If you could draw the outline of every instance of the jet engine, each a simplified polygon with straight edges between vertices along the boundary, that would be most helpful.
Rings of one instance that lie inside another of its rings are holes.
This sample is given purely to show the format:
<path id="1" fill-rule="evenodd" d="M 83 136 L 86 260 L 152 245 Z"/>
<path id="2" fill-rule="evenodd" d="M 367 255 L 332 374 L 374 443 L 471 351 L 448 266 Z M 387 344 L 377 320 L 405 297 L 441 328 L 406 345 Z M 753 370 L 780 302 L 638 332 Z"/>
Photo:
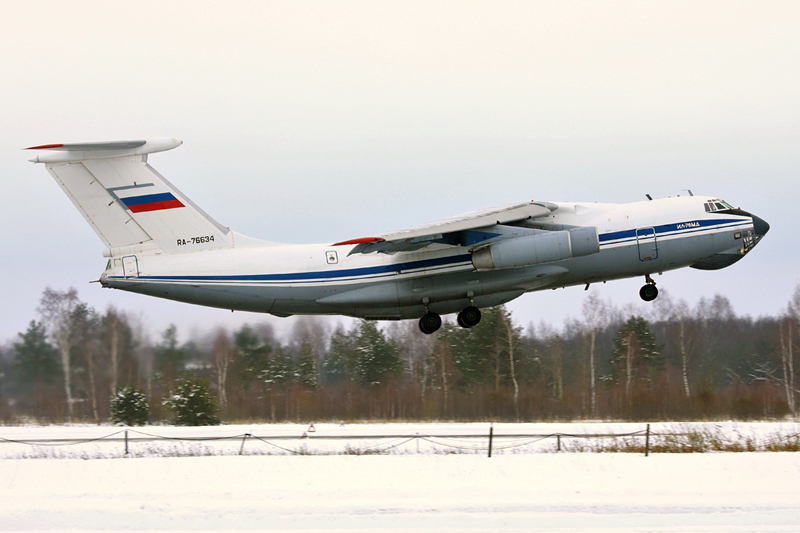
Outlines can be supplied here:
<path id="1" fill-rule="evenodd" d="M 561 231 L 551 231 L 507 239 L 476 250 L 472 254 L 472 262 L 477 270 L 487 270 L 520 267 L 547 263 L 599 253 L 599 241 L 596 227 L 583 227 Z"/>

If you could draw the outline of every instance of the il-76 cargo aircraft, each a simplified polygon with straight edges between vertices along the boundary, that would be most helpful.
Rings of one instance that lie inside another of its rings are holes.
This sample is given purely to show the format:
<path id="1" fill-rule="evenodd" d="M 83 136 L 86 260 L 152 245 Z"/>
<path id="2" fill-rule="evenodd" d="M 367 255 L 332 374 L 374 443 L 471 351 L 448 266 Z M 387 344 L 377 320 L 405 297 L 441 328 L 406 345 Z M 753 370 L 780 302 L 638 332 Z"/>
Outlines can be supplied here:
<path id="1" fill-rule="evenodd" d="M 283 317 L 298 314 L 335 314 L 379 320 L 418 319 L 421 332 L 431 334 L 441 326 L 441 315 L 458 312 L 457 323 L 466 329 L 480 323 L 480 309 L 509 302 L 527 292 L 641 276 L 645 281 L 639 296 L 649 302 L 659 295 L 652 274 L 685 267 L 711 271 L 727 267 L 745 256 L 770 229 L 766 221 L 716 198 L 690 195 L 622 204 L 532 201 L 474 211 L 401 231 L 327 244 L 282 244 L 245 237 L 216 222 L 148 164 L 148 154 L 177 148 L 182 142 L 168 137 L 145 140 L 42 145 L 28 149 L 42 152 L 30 161 L 43 164 L 105 244 L 106 267 L 99 280 L 102 286 L 199 305 L 267 313 Z"/>

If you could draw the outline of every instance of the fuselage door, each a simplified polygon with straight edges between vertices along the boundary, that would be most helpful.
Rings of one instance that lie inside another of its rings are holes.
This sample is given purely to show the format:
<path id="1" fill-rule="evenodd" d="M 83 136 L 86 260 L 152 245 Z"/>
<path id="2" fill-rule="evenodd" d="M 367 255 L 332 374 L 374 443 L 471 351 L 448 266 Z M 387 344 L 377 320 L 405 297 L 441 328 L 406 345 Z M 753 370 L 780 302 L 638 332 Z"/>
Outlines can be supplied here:
<path id="1" fill-rule="evenodd" d="M 640 261 L 655 260 L 658 256 L 658 249 L 656 240 L 656 236 L 654 228 L 642 228 L 636 230 L 636 235 Z"/>
<path id="2" fill-rule="evenodd" d="M 124 278 L 133 278 L 139 276 L 138 265 L 138 261 L 135 255 L 125 256 L 122 259 Z"/>

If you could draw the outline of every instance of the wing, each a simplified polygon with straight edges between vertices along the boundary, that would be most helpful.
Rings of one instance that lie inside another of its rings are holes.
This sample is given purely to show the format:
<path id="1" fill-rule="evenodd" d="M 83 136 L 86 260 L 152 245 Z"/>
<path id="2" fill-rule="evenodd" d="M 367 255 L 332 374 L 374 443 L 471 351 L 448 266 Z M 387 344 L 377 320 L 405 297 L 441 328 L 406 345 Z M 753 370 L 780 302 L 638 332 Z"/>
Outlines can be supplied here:
<path id="1" fill-rule="evenodd" d="M 355 245 L 349 254 L 378 252 L 391 253 L 413 251 L 435 243 L 449 245 L 467 245 L 486 240 L 476 237 L 473 233 L 480 229 L 502 224 L 507 224 L 548 215 L 558 207 L 554 204 L 546 202 L 532 202 L 489 208 L 473 211 L 411 228 L 374 237 L 356 239 L 335 243 L 334 246 Z"/>

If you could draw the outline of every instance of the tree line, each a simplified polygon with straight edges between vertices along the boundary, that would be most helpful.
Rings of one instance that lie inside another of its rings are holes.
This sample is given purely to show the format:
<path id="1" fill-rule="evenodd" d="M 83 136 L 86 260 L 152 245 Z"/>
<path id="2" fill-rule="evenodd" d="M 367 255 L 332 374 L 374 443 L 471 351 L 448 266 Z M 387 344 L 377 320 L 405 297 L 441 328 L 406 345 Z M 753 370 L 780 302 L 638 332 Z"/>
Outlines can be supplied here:
<path id="1" fill-rule="evenodd" d="M 299 317 L 287 339 L 279 339 L 268 323 L 247 324 L 232 332 L 219 327 L 181 344 L 175 325 L 167 325 L 156 342 L 148 340 L 137 320 L 111 306 L 101 313 L 78 299 L 76 290 L 44 290 L 36 316 L 15 340 L 0 348 L 0 417 L 8 423 L 80 421 L 102 422 L 110 420 L 112 398 L 122 388 L 139 391 L 148 402 L 150 422 L 170 421 L 170 395 L 184 382 L 204 383 L 214 396 L 219 417 L 223 422 L 343 420 L 498 420 L 517 421 L 589 419 L 670 420 L 776 418 L 797 414 L 793 354 L 800 330 L 800 285 L 777 316 L 738 316 L 725 296 L 703 298 L 694 306 L 672 299 L 666 291 L 645 310 L 616 307 L 591 292 L 584 301 L 580 318 L 568 319 L 559 329 L 545 323 L 521 328 L 504 306 L 484 310 L 480 325 L 465 330 L 448 321 L 434 335 L 421 335 L 414 320 L 383 324 L 362 320 L 334 327 L 315 317 Z"/>

